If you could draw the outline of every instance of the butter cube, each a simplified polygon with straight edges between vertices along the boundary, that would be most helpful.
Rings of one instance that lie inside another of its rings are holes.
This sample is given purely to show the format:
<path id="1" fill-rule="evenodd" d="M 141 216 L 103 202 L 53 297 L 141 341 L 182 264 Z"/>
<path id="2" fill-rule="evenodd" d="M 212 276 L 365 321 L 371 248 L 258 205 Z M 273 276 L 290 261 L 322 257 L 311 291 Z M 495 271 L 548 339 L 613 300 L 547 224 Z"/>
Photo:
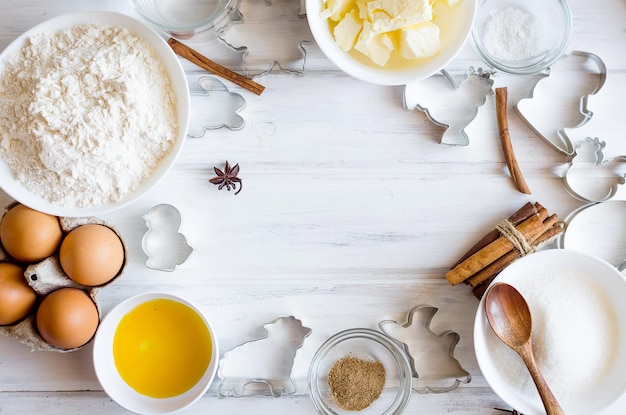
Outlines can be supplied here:
<path id="1" fill-rule="evenodd" d="M 451 7 L 453 7 L 461 2 L 461 0 L 438 0 L 441 2 L 446 4 Z"/>
<path id="2" fill-rule="evenodd" d="M 429 57 L 435 55 L 441 49 L 441 44 L 439 34 L 439 27 L 431 22 L 425 22 L 418 25 L 401 29 L 399 33 L 399 51 L 402 57 L 409 59 L 413 59 Z"/>
<path id="3" fill-rule="evenodd" d="M 339 22 L 334 29 L 333 33 L 335 38 L 335 40 L 339 47 L 345 51 L 351 50 L 354 46 L 362 29 L 363 24 L 360 18 L 358 18 L 357 11 L 353 9 L 347 13 L 345 15 Z"/>
<path id="4" fill-rule="evenodd" d="M 356 6 L 359 12 L 359 18 L 362 20 L 369 20 L 368 9 L 368 0 L 356 0 Z"/>
<path id="5" fill-rule="evenodd" d="M 363 28 L 355 45 L 354 48 L 358 51 L 369 57 L 376 65 L 384 66 L 389 59 L 392 51 L 396 49 L 396 46 L 392 36 L 387 33 L 383 33 L 379 34 L 372 31 L 371 24 L 367 21 L 363 21 Z"/>
<path id="6" fill-rule="evenodd" d="M 372 30 L 377 33 L 381 33 L 393 31 L 408 26 L 412 26 L 427 21 L 433 20 L 433 11 L 429 0 L 373 0 L 368 3 L 368 14 L 371 18 Z"/>
<path id="7" fill-rule="evenodd" d="M 334 21 L 340 21 L 347 12 L 354 7 L 354 0 L 326 0 L 324 2 L 325 8 L 323 8 L 320 14 L 322 18 L 326 18 Z"/>

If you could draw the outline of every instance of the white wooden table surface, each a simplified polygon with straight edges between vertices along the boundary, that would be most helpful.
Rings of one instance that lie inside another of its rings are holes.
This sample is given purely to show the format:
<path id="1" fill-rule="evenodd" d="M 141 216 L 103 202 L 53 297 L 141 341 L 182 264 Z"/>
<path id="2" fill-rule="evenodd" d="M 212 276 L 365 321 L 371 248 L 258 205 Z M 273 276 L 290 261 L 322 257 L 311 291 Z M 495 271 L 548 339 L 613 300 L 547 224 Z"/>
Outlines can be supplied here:
<path id="1" fill-rule="evenodd" d="M 370 85 L 343 74 L 313 45 L 309 46 L 304 76 L 274 73 L 255 79 L 267 87 L 260 98 L 225 81 L 230 91 L 242 93 L 248 105 L 241 113 L 247 124 L 239 131 L 221 129 L 208 132 L 202 139 L 188 140 L 176 165 L 158 186 L 137 203 L 102 217 L 120 230 L 129 248 L 129 264 L 124 275 L 99 295 L 104 312 L 136 293 L 160 290 L 182 295 L 198 303 L 210 316 L 216 328 L 222 353 L 241 343 L 263 335 L 262 325 L 289 314 L 301 319 L 313 332 L 298 352 L 292 373 L 298 392 L 278 398 L 263 396 L 217 399 L 215 381 L 207 394 L 185 414 L 315 414 L 305 386 L 309 361 L 322 342 L 339 330 L 356 327 L 376 328 L 381 319 L 404 321 L 410 308 L 423 303 L 440 308 L 432 325 L 435 331 L 453 330 L 461 336 L 455 356 L 472 375 L 472 381 L 447 394 L 413 394 L 407 414 L 497 414 L 493 407 L 508 407 L 491 390 L 478 369 L 472 346 L 473 321 L 478 302 L 466 285 L 451 287 L 443 275 L 465 250 L 499 221 L 528 201 L 538 201 L 562 218 L 584 203 L 567 194 L 557 170 L 567 160 L 536 137 L 509 107 L 509 121 L 516 154 L 533 195 L 516 192 L 505 165 L 497 133 L 493 96 L 480 109 L 477 118 L 467 129 L 471 142 L 467 147 L 451 147 L 438 143 L 441 130 L 420 113 L 402 109 L 403 88 Z M 14 340 L 0 335 L 0 414 L 127 414 L 102 391 L 92 368 L 90 345 L 75 353 L 34 352 Z M 596 53 L 606 62 L 612 89 L 626 92 L 626 0 L 569 0 L 575 23 L 570 48 Z M 182 211 L 182 230 L 195 250 L 189 259 L 172 273 L 147 269 L 140 241 L 146 229 L 142 215 L 158 203 L 170 203 Z M 61 13 L 89 9 L 115 10 L 135 15 L 126 1 L 0 0 L 0 49 L 34 25 Z M 244 187 L 237 197 L 208 183 L 213 166 L 222 166 L 225 160 L 240 164 Z M 530 93 L 534 79 L 495 74 L 495 86 L 508 86 L 510 105 Z M 224 65 L 241 71 L 240 58 L 221 44 L 195 42 L 190 44 Z M 483 67 L 469 44 L 448 68 Z M 622 115 L 603 127 L 623 136 L 625 124 Z M 626 400 L 606 413 L 626 414 Z M 202 73 L 197 67 L 185 62 L 188 73 Z M 10 202 L 7 195 L 0 193 L 0 205 Z M 570 110 L 554 107 L 553 112 Z"/>

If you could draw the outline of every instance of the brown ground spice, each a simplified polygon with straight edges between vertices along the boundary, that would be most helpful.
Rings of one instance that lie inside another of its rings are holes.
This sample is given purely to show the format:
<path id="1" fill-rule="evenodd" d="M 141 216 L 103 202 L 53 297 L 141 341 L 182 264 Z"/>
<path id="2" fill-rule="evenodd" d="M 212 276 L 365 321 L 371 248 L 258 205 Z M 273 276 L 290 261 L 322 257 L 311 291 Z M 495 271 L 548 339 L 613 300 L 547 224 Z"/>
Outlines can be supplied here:
<path id="1" fill-rule="evenodd" d="M 372 404 L 380 395 L 384 386 L 386 377 L 385 369 L 382 363 L 378 361 L 368 361 L 348 355 L 338 360 L 331 368 L 328 375 L 328 382 L 332 394 L 339 407 L 345 410 L 354 411 L 363 410 Z"/>

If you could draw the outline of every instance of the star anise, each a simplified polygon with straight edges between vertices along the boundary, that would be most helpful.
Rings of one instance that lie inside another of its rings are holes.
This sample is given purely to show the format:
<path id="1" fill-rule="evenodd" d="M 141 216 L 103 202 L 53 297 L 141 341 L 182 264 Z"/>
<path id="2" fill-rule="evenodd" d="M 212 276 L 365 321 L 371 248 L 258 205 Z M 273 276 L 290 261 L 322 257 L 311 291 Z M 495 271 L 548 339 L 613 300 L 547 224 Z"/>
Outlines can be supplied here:
<path id="1" fill-rule="evenodd" d="M 236 190 L 237 182 L 239 185 L 239 189 L 233 194 L 237 195 L 241 191 L 242 187 L 242 180 L 238 176 L 240 169 L 238 163 L 231 167 L 228 161 L 225 162 L 224 172 L 221 170 L 214 166 L 214 170 L 217 176 L 208 180 L 213 184 L 218 186 L 218 191 L 225 187 L 229 192 L 231 189 Z"/>

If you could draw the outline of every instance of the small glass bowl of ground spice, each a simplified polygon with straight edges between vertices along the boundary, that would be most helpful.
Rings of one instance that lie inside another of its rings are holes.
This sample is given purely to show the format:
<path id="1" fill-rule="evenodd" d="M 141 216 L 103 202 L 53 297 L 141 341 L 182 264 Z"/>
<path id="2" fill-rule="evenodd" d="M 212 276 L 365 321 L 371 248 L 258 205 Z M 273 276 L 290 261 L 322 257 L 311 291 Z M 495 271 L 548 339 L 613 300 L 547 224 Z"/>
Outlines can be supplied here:
<path id="1" fill-rule="evenodd" d="M 490 67 L 511 74 L 526 75 L 539 73 L 548 68 L 565 54 L 571 35 L 573 22 L 571 12 L 566 0 L 481 0 L 478 5 L 477 13 L 471 35 L 472 44 L 480 57 Z"/>
<path id="2" fill-rule="evenodd" d="M 310 394 L 313 404 L 321 415 L 344 415 L 356 413 L 366 415 L 397 415 L 402 413 L 408 404 L 412 389 L 412 374 L 411 365 L 406 354 L 396 342 L 380 332 L 369 329 L 357 328 L 340 332 L 331 337 L 319 348 L 312 361 L 309 371 L 308 381 Z"/>

